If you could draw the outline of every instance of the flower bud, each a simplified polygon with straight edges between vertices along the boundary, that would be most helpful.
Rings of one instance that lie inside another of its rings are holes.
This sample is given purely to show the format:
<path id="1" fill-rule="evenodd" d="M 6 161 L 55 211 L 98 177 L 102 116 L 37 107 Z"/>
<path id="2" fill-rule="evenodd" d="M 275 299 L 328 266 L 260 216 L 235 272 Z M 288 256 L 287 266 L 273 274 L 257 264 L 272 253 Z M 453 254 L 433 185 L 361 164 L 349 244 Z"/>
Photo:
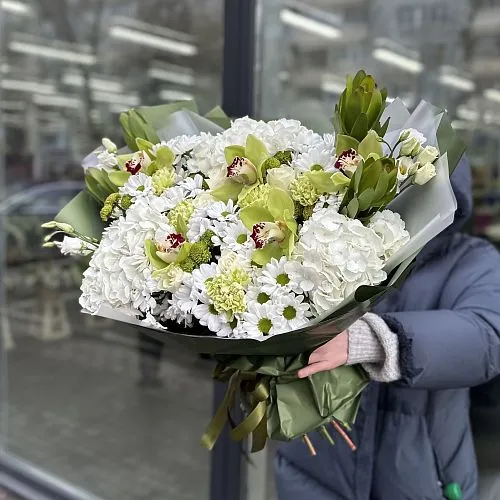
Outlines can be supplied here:
<path id="1" fill-rule="evenodd" d="M 419 154 L 422 150 L 422 145 L 426 140 L 425 136 L 418 131 L 414 129 L 408 129 L 401 132 L 400 138 L 407 137 L 402 142 L 400 150 L 400 156 L 409 156 L 413 157 Z"/>
<path id="2" fill-rule="evenodd" d="M 436 160 L 439 155 L 439 150 L 436 148 L 432 146 L 426 146 L 418 155 L 416 159 L 421 165 L 423 165 L 427 163 L 432 163 Z"/>
<path id="3" fill-rule="evenodd" d="M 233 161 L 227 168 L 227 172 L 226 177 L 234 181 L 244 184 L 250 185 L 254 184 L 257 180 L 257 170 L 255 166 L 251 161 L 246 158 L 237 156 Z"/>
<path id="4" fill-rule="evenodd" d="M 398 158 L 397 163 L 399 174 L 406 177 L 411 176 L 417 171 L 419 164 L 410 157 L 406 156 Z"/>
<path id="5" fill-rule="evenodd" d="M 287 192 L 291 183 L 295 178 L 295 170 L 291 167 L 284 165 L 280 167 L 272 169 L 267 172 L 267 183 L 272 187 L 279 188 Z"/>
<path id="6" fill-rule="evenodd" d="M 436 171 L 435 166 L 431 163 L 427 163 L 418 169 L 414 176 L 413 180 L 414 184 L 423 185 L 425 184 L 435 176 L 436 176 Z"/>
<path id="7" fill-rule="evenodd" d="M 102 139 L 102 144 L 105 149 L 110 153 L 116 153 L 117 151 L 117 147 L 115 143 L 108 138 L 106 138 L 106 137 Z"/>
<path id="8" fill-rule="evenodd" d="M 48 222 L 41 224 L 41 227 L 47 229 L 55 229 L 57 226 L 57 222 L 55 221 L 51 221 L 49 222 Z"/>

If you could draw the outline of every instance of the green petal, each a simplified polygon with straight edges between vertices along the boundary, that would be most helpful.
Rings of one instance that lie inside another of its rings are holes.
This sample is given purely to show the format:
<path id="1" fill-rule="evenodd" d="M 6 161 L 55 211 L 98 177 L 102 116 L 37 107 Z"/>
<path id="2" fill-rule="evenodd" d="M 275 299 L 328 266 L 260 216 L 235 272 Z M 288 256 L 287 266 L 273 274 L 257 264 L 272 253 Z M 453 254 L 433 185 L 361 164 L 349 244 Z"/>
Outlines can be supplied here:
<path id="1" fill-rule="evenodd" d="M 294 203 L 292 199 L 284 190 L 277 188 L 273 188 L 270 193 L 268 205 L 269 211 L 272 214 L 273 218 L 272 220 L 277 220 L 279 219 L 284 220 L 284 212 L 287 211 L 290 213 L 294 213 Z"/>
<path id="2" fill-rule="evenodd" d="M 266 265 L 270 262 L 272 258 L 279 259 L 283 256 L 283 251 L 278 245 L 274 244 L 269 244 L 264 247 L 260 249 L 255 250 L 252 254 L 252 261 L 256 264 L 262 266 Z"/>
<path id="3" fill-rule="evenodd" d="M 243 146 L 237 145 L 233 145 L 225 148 L 224 152 L 226 161 L 229 166 L 233 161 L 235 157 L 244 157 L 245 155 L 245 149 Z"/>
<path id="4" fill-rule="evenodd" d="M 136 141 L 136 145 L 138 150 L 143 151 L 150 152 L 152 147 L 153 147 L 153 143 L 150 142 L 142 138 L 137 138 Z"/>
<path id="5" fill-rule="evenodd" d="M 151 240 L 145 240 L 144 245 L 146 255 L 151 265 L 156 269 L 163 269 L 169 265 L 166 263 L 156 255 L 156 251 L 157 251 L 155 243 Z"/>
<path id="6" fill-rule="evenodd" d="M 172 166 L 175 159 L 175 155 L 173 151 L 168 147 L 166 146 L 161 146 L 156 152 L 156 157 L 157 161 L 161 166 L 162 167 L 168 166 Z"/>
<path id="7" fill-rule="evenodd" d="M 184 261 L 189 255 L 191 248 L 192 244 L 188 242 L 184 242 L 181 247 L 175 261 L 176 265 Z"/>
<path id="8" fill-rule="evenodd" d="M 374 154 L 380 157 L 383 155 L 382 144 L 378 139 L 378 135 L 374 132 L 370 131 L 366 136 L 360 143 L 358 148 L 358 152 L 362 157 L 366 159 L 369 155 Z"/>
<path id="9" fill-rule="evenodd" d="M 357 151 L 359 143 L 356 139 L 350 136 L 342 134 L 337 135 L 336 148 L 336 154 L 339 155 L 343 153 L 343 152 L 352 148 Z"/>
<path id="10" fill-rule="evenodd" d="M 249 159 L 257 168 L 269 157 L 269 154 L 266 147 L 263 142 L 259 140 L 255 135 L 249 134 L 247 137 L 245 149 L 245 157 Z"/>
<path id="11" fill-rule="evenodd" d="M 350 185 L 350 180 L 347 176 L 340 172 L 335 172 L 335 173 L 331 175 L 331 180 L 334 185 L 334 190 L 331 192 L 337 192 L 346 187 Z"/>
<path id="12" fill-rule="evenodd" d="M 275 219 L 269 210 L 257 204 L 253 204 L 243 209 L 239 213 L 240 219 L 247 229 L 251 231 L 254 225 L 261 222 L 274 222 Z"/>
<path id="13" fill-rule="evenodd" d="M 131 154 L 118 155 L 116 158 L 118 162 L 118 165 L 123 169 L 125 166 L 126 162 L 133 158 L 133 153 L 129 153 Z"/>
<path id="14" fill-rule="evenodd" d="M 108 173 L 109 180 L 117 187 L 121 187 L 126 183 L 129 178 L 131 174 L 129 172 L 125 171 L 112 171 Z"/>
<path id="15" fill-rule="evenodd" d="M 226 203 L 230 200 L 236 201 L 241 192 L 243 188 L 243 184 L 239 183 L 229 180 L 227 180 L 220 186 L 211 191 L 210 194 L 217 200 L 222 201 Z"/>

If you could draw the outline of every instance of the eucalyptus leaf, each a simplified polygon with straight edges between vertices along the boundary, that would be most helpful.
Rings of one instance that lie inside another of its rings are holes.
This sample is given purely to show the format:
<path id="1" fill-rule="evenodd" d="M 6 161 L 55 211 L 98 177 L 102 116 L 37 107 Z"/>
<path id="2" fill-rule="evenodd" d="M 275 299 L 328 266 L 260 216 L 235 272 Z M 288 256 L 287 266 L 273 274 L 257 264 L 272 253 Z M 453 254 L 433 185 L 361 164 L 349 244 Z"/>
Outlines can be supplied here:
<path id="1" fill-rule="evenodd" d="M 353 198 L 349 203 L 347 206 L 347 212 L 349 217 L 352 218 L 356 218 L 359 208 L 359 203 L 357 199 L 358 198 Z"/>
<path id="2" fill-rule="evenodd" d="M 357 199 L 359 204 L 359 211 L 363 211 L 369 208 L 371 205 L 374 199 L 375 191 L 373 188 L 368 188 L 358 195 Z"/>

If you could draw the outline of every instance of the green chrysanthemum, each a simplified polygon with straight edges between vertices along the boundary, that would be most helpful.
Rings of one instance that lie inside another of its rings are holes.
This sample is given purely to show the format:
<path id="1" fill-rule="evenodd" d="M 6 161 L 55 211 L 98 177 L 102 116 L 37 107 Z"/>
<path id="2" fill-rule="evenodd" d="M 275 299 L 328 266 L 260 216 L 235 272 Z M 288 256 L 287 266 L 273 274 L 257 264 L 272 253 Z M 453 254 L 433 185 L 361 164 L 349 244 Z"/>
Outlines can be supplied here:
<path id="1" fill-rule="evenodd" d="M 105 222 L 109 219 L 115 207 L 120 201 L 120 193 L 111 193 L 106 199 L 102 208 L 100 214 L 101 219 Z"/>
<path id="2" fill-rule="evenodd" d="M 260 184 L 241 195 L 238 201 L 240 208 L 244 208 L 257 202 L 262 206 L 266 206 L 268 202 L 270 193 L 273 188 L 267 184 Z"/>
<path id="3" fill-rule="evenodd" d="M 188 273 L 192 273 L 197 267 L 196 264 L 192 258 L 188 257 L 180 263 L 179 266 L 182 270 Z"/>
<path id="4" fill-rule="evenodd" d="M 278 160 L 280 162 L 280 166 L 282 164 L 290 164 L 292 159 L 292 155 L 291 151 L 277 151 L 279 152 L 275 153 L 274 158 Z"/>
<path id="5" fill-rule="evenodd" d="M 123 195 L 120 200 L 120 206 L 122 209 L 127 210 L 132 204 L 132 197 L 129 195 Z"/>
<path id="6" fill-rule="evenodd" d="M 262 174 L 265 175 L 267 171 L 276 168 L 280 167 L 281 163 L 277 158 L 273 157 L 271 157 L 264 161 L 261 167 L 262 171 Z"/>
<path id="7" fill-rule="evenodd" d="M 173 186 L 175 179 L 175 171 L 171 166 L 167 166 L 160 169 L 155 172 L 151 177 L 153 186 L 157 195 L 161 195 L 165 190 Z"/>
<path id="8" fill-rule="evenodd" d="M 213 231 L 209 230 L 208 230 L 201 236 L 200 241 L 204 242 L 208 247 L 208 248 L 212 248 L 213 246 L 212 238 L 215 234 Z"/>
<path id="9" fill-rule="evenodd" d="M 171 225 L 175 228 L 177 232 L 183 233 L 183 229 L 186 227 L 193 212 L 195 208 L 191 200 L 182 200 L 169 212 L 168 216 L 168 220 Z"/>
<path id="10" fill-rule="evenodd" d="M 309 206 L 303 207 L 302 213 L 302 217 L 305 222 L 307 220 L 313 215 L 314 205 L 311 205 Z"/>
<path id="11" fill-rule="evenodd" d="M 291 183 L 289 188 L 292 199 L 300 204 L 305 207 L 313 205 L 319 200 L 320 194 L 309 177 L 309 176 L 302 174 L 296 179 Z"/>
<path id="12" fill-rule="evenodd" d="M 210 262 L 212 256 L 208 245 L 202 241 L 198 241 L 200 242 L 193 243 L 190 249 L 189 257 L 195 264 L 198 268 L 201 264 Z"/>
<path id="13" fill-rule="evenodd" d="M 207 293 L 215 308 L 219 312 L 225 312 L 232 317 L 236 313 L 242 313 L 246 310 L 246 306 L 244 286 L 236 280 L 233 279 L 233 272 L 227 274 L 223 274 L 205 281 L 205 285 Z"/>

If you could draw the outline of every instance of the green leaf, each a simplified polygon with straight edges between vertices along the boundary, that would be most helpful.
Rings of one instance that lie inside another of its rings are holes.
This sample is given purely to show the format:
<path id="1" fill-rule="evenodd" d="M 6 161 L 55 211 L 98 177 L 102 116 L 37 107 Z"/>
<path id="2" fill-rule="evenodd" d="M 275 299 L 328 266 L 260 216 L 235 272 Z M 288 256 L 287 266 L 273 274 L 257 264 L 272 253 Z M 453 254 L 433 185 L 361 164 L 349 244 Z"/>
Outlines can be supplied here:
<path id="1" fill-rule="evenodd" d="M 353 184 L 354 192 L 358 192 L 360 184 L 363 174 L 365 166 L 363 161 L 357 167 L 355 171 L 352 180 L 353 178 Z"/>
<path id="2" fill-rule="evenodd" d="M 175 154 L 170 148 L 166 146 L 162 146 L 156 151 L 156 155 L 157 161 L 161 166 L 162 167 L 168 166 L 172 166 L 175 159 Z"/>
<path id="3" fill-rule="evenodd" d="M 131 109 L 129 117 L 129 126 L 131 134 L 135 141 L 135 147 L 133 148 L 136 152 L 137 148 L 137 139 L 145 137 L 146 133 L 144 127 L 144 122 L 142 118 L 135 111 Z"/>
<path id="4" fill-rule="evenodd" d="M 244 157 L 245 155 L 245 149 L 243 146 L 237 145 L 231 145 L 233 146 L 229 146 L 224 149 L 225 158 L 228 165 L 230 165 L 236 157 Z"/>
<path id="5" fill-rule="evenodd" d="M 226 204 L 230 199 L 236 201 L 241 192 L 243 188 L 243 184 L 235 182 L 230 180 L 226 180 L 223 184 L 209 192 L 216 200 L 225 202 Z"/>
<path id="6" fill-rule="evenodd" d="M 132 151 L 136 151 L 136 143 L 134 138 L 131 132 L 129 122 L 129 117 L 128 113 L 121 113 L 119 119 L 124 135 L 124 139 L 127 145 Z"/>
<path id="7" fill-rule="evenodd" d="M 145 253 L 150 263 L 154 269 L 162 269 L 168 266 L 168 264 L 158 257 L 156 253 L 157 249 L 155 243 L 151 240 L 147 239 L 144 243 Z"/>
<path id="8" fill-rule="evenodd" d="M 57 222 L 69 224 L 79 233 L 83 235 L 100 241 L 105 225 L 100 217 L 100 205 L 93 196 L 86 189 L 75 196 L 69 203 L 65 205 L 55 218 Z"/>
<path id="9" fill-rule="evenodd" d="M 375 188 L 377 184 L 381 174 L 383 170 L 381 161 L 377 160 L 364 168 L 363 175 L 359 185 L 358 192 L 361 192 L 369 188 Z"/>
<path id="10" fill-rule="evenodd" d="M 366 72 L 362 69 L 360 69 L 356 74 L 352 82 L 352 88 L 354 88 L 359 87 L 366 78 L 367 76 Z"/>
<path id="11" fill-rule="evenodd" d="M 358 212 L 359 208 L 359 203 L 357 199 L 358 198 L 353 198 L 349 203 L 347 206 L 347 213 L 350 218 L 355 218 Z"/>
<path id="12" fill-rule="evenodd" d="M 125 171 L 111 171 L 108 175 L 109 179 L 113 184 L 117 188 L 121 187 L 126 183 L 129 178 L 131 174 L 129 172 Z"/>
<path id="13" fill-rule="evenodd" d="M 356 120 L 351 131 L 351 136 L 355 138 L 356 140 L 361 141 L 366 137 L 368 130 L 368 119 L 366 114 L 361 113 Z"/>
<path id="14" fill-rule="evenodd" d="M 258 202 L 243 209 L 239 213 L 240 219 L 247 229 L 251 231 L 254 225 L 261 222 L 273 222 L 276 220 L 268 209 L 258 205 Z"/>
<path id="15" fill-rule="evenodd" d="M 389 175 L 384 171 L 383 171 L 380 176 L 375 189 L 374 198 L 375 201 L 381 200 L 386 194 L 388 189 L 388 185 Z"/>
<path id="16" fill-rule="evenodd" d="M 380 137 L 384 137 L 386 133 L 390 122 L 390 118 L 388 117 L 384 123 L 384 124 L 379 127 L 378 128 L 377 132 Z"/>
<path id="17" fill-rule="evenodd" d="M 269 154 L 266 147 L 262 141 L 252 134 L 248 134 L 245 147 L 245 157 L 249 159 L 258 169 L 264 161 L 269 157 Z"/>
<path id="18" fill-rule="evenodd" d="M 98 184 L 102 187 L 104 191 L 110 194 L 117 191 L 116 186 L 110 181 L 108 172 L 104 170 L 91 167 L 86 170 L 85 173 L 86 176 L 90 176 L 96 180 Z"/>
<path id="19" fill-rule="evenodd" d="M 348 150 L 352 148 L 357 151 L 359 143 L 356 139 L 348 135 L 341 134 L 336 136 L 336 154 L 339 155 Z"/>
<path id="20" fill-rule="evenodd" d="M 359 204 L 359 211 L 363 211 L 366 210 L 371 207 L 372 203 L 374 199 L 375 191 L 373 188 L 368 188 L 358 195 L 357 199 Z"/>
<path id="21" fill-rule="evenodd" d="M 362 157 L 366 159 L 370 155 L 374 153 L 380 158 L 383 154 L 382 143 L 378 139 L 378 135 L 374 131 L 370 131 L 362 141 L 359 145 L 358 152 Z"/>
<path id="22" fill-rule="evenodd" d="M 283 255 L 283 250 L 277 245 L 272 243 L 262 247 L 264 248 L 254 250 L 252 254 L 252 261 L 256 264 L 260 266 L 264 266 L 270 262 L 272 258 L 279 260 Z"/>
<path id="23" fill-rule="evenodd" d="M 269 194 L 268 208 L 273 217 L 272 221 L 273 220 L 284 219 L 284 212 L 287 211 L 290 213 L 294 213 L 294 203 L 292 199 L 284 190 L 277 188 L 272 188 Z"/>
<path id="24" fill-rule="evenodd" d="M 347 129 L 352 134 L 352 129 L 362 110 L 362 95 L 360 90 L 356 88 L 347 100 L 347 106 L 345 111 L 344 122 Z"/>
<path id="25" fill-rule="evenodd" d="M 368 124 L 371 129 L 377 122 L 383 110 L 383 106 L 382 95 L 378 89 L 374 89 L 372 95 L 371 99 L 370 104 L 367 111 Z"/>
<path id="26" fill-rule="evenodd" d="M 103 205 L 105 200 L 108 195 L 104 190 L 97 182 L 95 179 L 90 176 L 85 176 L 85 184 L 88 191 L 93 197 L 94 199 L 98 201 Z"/>

